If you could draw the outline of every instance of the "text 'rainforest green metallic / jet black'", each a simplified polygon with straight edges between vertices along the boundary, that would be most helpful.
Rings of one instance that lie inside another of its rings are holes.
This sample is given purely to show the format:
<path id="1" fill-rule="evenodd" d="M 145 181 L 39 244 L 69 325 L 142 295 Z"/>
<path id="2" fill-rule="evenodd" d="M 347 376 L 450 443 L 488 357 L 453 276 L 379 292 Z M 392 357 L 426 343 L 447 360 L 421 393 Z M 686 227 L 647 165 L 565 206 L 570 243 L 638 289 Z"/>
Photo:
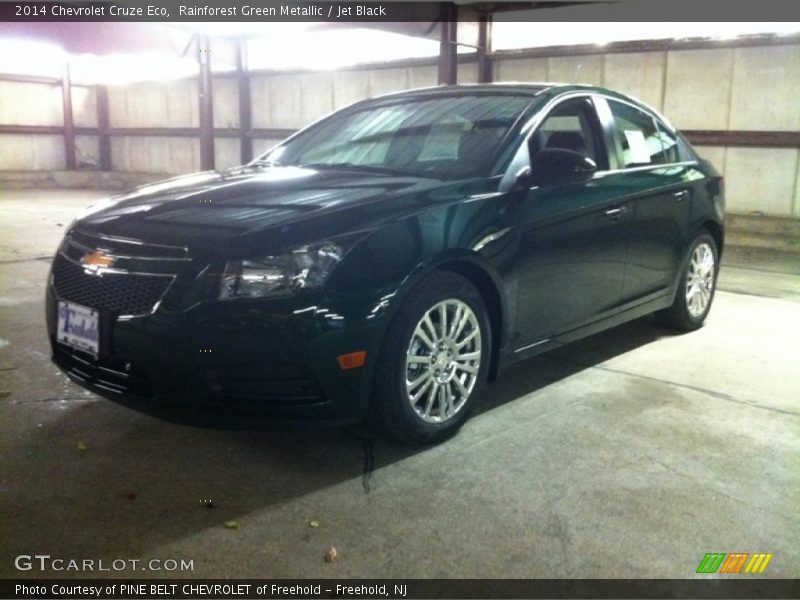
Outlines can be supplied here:
<path id="1" fill-rule="evenodd" d="M 372 417 L 398 438 L 417 443 L 436 442 L 457 431 L 473 407 L 482 385 L 506 365 L 651 312 L 681 330 L 699 328 L 711 308 L 723 239 L 724 192 L 721 177 L 662 116 L 630 97 L 590 86 L 497 84 L 415 90 L 359 102 L 307 127 L 249 165 L 154 183 L 92 206 L 71 225 L 52 262 L 46 310 L 54 362 L 80 385 L 122 404 L 173 420 L 217 426 L 259 427 L 276 420 L 340 424 Z"/>

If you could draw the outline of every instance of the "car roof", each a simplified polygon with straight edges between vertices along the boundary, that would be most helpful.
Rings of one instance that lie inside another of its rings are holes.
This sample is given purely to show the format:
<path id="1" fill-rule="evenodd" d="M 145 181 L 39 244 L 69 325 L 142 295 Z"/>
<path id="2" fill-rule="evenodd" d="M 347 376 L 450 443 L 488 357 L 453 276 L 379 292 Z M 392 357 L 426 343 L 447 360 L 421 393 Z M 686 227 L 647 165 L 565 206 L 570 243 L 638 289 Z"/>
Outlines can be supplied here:
<path id="1" fill-rule="evenodd" d="M 595 91 L 625 97 L 625 95 L 608 89 L 588 84 L 556 82 L 496 82 L 494 83 L 442 85 L 399 91 L 381 95 L 374 98 L 394 97 L 407 97 L 441 95 L 448 95 L 461 92 L 512 93 L 535 96 L 545 92 L 558 93 L 575 90 Z"/>
<path id="2" fill-rule="evenodd" d="M 440 96 L 447 96 L 462 93 L 492 93 L 526 95 L 532 98 L 539 96 L 555 97 L 561 94 L 576 91 L 594 92 L 633 103 L 651 112 L 655 112 L 652 108 L 637 99 L 609 89 L 587 84 L 555 82 L 499 82 L 495 83 L 443 85 L 398 91 L 373 97 L 364 101 L 379 101 L 385 99 L 422 98 Z"/>
<path id="3" fill-rule="evenodd" d="M 638 99 L 610 89 L 588 84 L 556 82 L 497 82 L 493 83 L 442 85 L 395 92 L 374 97 L 372 100 L 411 98 L 419 98 L 451 95 L 466 92 L 511 94 L 528 95 L 532 98 L 542 96 L 553 98 L 565 93 L 578 91 L 593 92 L 612 98 L 616 98 L 633 104 L 664 121 L 670 129 L 674 129 L 667 119 L 655 109 Z"/>

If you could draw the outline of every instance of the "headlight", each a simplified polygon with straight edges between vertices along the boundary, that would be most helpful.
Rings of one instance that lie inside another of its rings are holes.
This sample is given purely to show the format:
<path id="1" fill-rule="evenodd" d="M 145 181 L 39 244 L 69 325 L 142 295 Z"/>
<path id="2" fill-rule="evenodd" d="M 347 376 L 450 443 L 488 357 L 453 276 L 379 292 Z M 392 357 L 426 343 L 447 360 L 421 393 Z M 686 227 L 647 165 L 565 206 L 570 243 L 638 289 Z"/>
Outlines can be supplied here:
<path id="1" fill-rule="evenodd" d="M 228 262 L 221 281 L 220 299 L 254 298 L 287 295 L 302 289 L 316 288 L 324 284 L 333 269 L 343 256 L 343 249 L 332 242 L 312 245 L 303 246 L 285 254 L 257 259 Z"/>

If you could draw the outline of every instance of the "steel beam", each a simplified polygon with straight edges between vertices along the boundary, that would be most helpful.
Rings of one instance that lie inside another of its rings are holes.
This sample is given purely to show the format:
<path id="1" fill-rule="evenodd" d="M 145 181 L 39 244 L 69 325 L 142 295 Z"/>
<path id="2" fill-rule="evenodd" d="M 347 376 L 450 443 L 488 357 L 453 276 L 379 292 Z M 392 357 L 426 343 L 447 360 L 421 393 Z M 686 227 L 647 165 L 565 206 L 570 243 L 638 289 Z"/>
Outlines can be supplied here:
<path id="1" fill-rule="evenodd" d="M 60 78 L 18 74 L 0 74 L 0 81 L 23 83 L 41 84 L 54 86 L 61 85 L 62 81 Z"/>
<path id="2" fill-rule="evenodd" d="M 731 131 L 699 130 L 681 130 L 691 143 L 696 145 L 742 147 L 777 148 L 800 148 L 800 131 L 757 131 L 735 130 Z M 111 128 L 107 130 L 107 137 L 198 137 L 199 128 L 180 128 L 158 127 L 154 128 L 137 127 L 133 128 Z M 64 130 L 61 126 L 15 125 L 0 125 L 0 134 L 35 135 L 63 135 Z M 252 128 L 251 138 L 261 138 L 284 139 L 296 133 L 297 129 L 267 128 Z M 228 138 L 239 138 L 240 132 L 239 128 L 215 128 L 214 136 Z M 102 136 L 100 128 L 86 127 L 75 127 L 76 134 Z"/>
<path id="3" fill-rule="evenodd" d="M 741 36 L 729 39 L 695 38 L 628 41 L 612 42 L 604 45 L 592 44 L 566 45 L 504 50 L 491 53 L 491 58 L 495 60 L 525 58 L 544 58 L 587 55 L 650 52 L 662 52 L 674 50 L 689 50 L 778 46 L 785 45 L 795 45 L 800 43 L 800 34 L 785 35 L 767 34 L 759 34 L 750 36 Z"/>
<path id="4" fill-rule="evenodd" d="M 100 168 L 103 171 L 111 171 L 112 167 L 110 129 L 110 118 L 108 96 L 108 89 L 104 86 L 96 86 L 96 93 L 97 112 L 98 132 L 98 141 Z"/>
<path id="5" fill-rule="evenodd" d="M 198 36 L 196 42 L 199 67 L 198 83 L 199 89 L 199 121 L 200 161 L 202 170 L 214 170 L 215 165 L 213 102 L 213 85 L 210 64 L 210 44 L 208 36 Z"/>
<path id="6" fill-rule="evenodd" d="M 245 41 L 240 39 L 236 41 L 236 62 L 238 82 L 239 126 L 240 154 L 240 160 L 242 164 L 250 162 L 253 157 L 252 123 L 251 88 L 250 77 L 248 71 L 247 50 Z"/>
<path id="7" fill-rule="evenodd" d="M 478 83 L 489 83 L 493 82 L 492 64 L 489 56 L 491 52 L 491 26 L 492 28 L 491 14 L 487 13 L 482 13 L 478 23 L 478 40 L 477 59 Z"/>
<path id="8" fill-rule="evenodd" d="M 800 148 L 800 132 L 796 131 L 746 131 L 742 130 L 728 131 L 702 130 L 681 130 L 685 137 L 694 145 L 745 147 L 774 148 Z"/>
<path id="9" fill-rule="evenodd" d="M 441 85 L 453 85 L 457 83 L 457 6 L 449 1 L 442 4 L 440 27 L 440 48 L 438 66 L 438 83 Z"/>
<path id="10" fill-rule="evenodd" d="M 63 121 L 63 130 L 65 161 L 65 168 L 68 170 L 75 170 L 77 165 L 76 156 L 76 136 L 72 100 L 72 91 L 69 64 L 65 62 L 63 75 L 61 83 L 62 93 Z"/>

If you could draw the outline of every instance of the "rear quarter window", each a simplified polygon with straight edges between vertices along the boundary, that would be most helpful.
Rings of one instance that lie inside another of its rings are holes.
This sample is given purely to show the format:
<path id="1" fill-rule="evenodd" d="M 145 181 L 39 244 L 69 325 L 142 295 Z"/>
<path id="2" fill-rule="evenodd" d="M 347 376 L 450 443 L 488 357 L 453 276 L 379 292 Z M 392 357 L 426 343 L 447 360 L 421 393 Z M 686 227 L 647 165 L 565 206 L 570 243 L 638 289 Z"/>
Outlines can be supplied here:
<path id="1" fill-rule="evenodd" d="M 609 99 L 608 103 L 612 113 L 618 141 L 621 151 L 621 159 L 623 168 L 672 163 L 679 161 L 678 138 L 665 128 L 658 127 L 655 120 L 648 114 L 630 105 Z"/>

